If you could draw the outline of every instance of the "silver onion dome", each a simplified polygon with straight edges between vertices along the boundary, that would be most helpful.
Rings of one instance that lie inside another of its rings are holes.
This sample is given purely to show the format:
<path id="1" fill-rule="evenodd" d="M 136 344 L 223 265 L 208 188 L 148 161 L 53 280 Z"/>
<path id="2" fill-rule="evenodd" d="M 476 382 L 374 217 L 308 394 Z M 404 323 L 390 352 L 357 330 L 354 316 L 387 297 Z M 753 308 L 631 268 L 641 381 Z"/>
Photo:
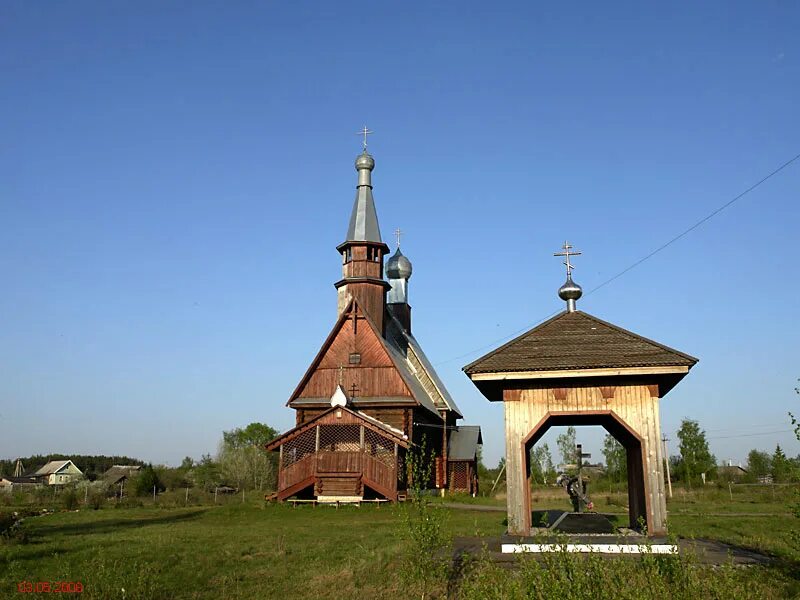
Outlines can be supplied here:
<path id="1" fill-rule="evenodd" d="M 561 299 L 567 302 L 569 312 L 574 312 L 576 309 L 576 302 L 582 295 L 582 288 L 572 280 L 571 275 L 568 275 L 566 282 L 558 289 L 558 294 Z"/>
<path id="2" fill-rule="evenodd" d="M 386 266 L 386 271 L 388 279 L 409 279 L 412 274 L 412 264 L 410 260 L 402 254 L 399 247 L 394 254 L 388 259 Z"/>
<path id="3" fill-rule="evenodd" d="M 364 150 L 364 152 L 358 156 L 355 162 L 355 168 L 358 170 L 364 169 L 373 170 L 375 165 L 373 157 Z"/>
<path id="4" fill-rule="evenodd" d="M 582 295 L 582 288 L 572 280 L 571 276 L 568 276 L 566 282 L 559 288 L 558 293 L 559 297 L 563 300 L 578 300 Z"/>

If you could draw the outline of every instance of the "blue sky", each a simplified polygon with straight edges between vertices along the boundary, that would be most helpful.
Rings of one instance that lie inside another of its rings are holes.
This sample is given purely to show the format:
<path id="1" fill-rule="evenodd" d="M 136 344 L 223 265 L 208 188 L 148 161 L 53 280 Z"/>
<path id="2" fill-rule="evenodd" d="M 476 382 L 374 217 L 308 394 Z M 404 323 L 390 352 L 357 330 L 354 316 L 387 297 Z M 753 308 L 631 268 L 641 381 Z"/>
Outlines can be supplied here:
<path id="1" fill-rule="evenodd" d="M 568 5 L 460 3 L 266 3 L 240 2 L 36 3 L 19 1 L 0 7 L 0 279 L 0 457 L 49 452 L 125 454 L 171 464 L 215 450 L 221 431 L 259 420 L 285 430 L 295 422 L 286 400 L 334 323 L 340 262 L 334 247 L 344 238 L 356 181 L 353 161 L 360 148 L 356 130 L 371 127 L 376 202 L 385 240 L 397 226 L 407 232 L 402 246 L 415 265 L 410 287 L 415 332 L 470 422 L 483 424 L 486 461 L 495 465 L 503 451 L 502 407 L 486 402 L 459 369 L 482 353 L 562 307 L 555 292 L 564 279 L 562 265 L 552 255 L 567 238 L 582 251 L 574 277 L 587 291 L 625 268 L 800 152 L 800 6 L 790 2 L 718 2 L 691 6 L 578 3 Z M 701 358 L 699 365 L 662 403 L 662 427 L 672 439 L 682 417 L 699 419 L 719 459 L 743 460 L 749 449 L 782 446 L 797 455 L 786 412 L 798 408 L 798 216 L 800 161 L 666 250 L 579 303 L 580 309 Z M 599 453 L 598 435 L 591 434 L 588 448 Z"/>

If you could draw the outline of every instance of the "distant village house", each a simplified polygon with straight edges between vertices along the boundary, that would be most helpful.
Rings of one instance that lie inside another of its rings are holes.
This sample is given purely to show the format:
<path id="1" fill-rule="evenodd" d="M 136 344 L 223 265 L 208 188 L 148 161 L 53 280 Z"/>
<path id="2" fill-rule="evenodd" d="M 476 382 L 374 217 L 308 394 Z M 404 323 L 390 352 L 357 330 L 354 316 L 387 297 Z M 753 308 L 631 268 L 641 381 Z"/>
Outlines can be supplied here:
<path id="1" fill-rule="evenodd" d="M 48 462 L 31 476 L 38 482 L 48 485 L 64 485 L 84 479 L 84 473 L 70 460 L 58 460 Z"/>

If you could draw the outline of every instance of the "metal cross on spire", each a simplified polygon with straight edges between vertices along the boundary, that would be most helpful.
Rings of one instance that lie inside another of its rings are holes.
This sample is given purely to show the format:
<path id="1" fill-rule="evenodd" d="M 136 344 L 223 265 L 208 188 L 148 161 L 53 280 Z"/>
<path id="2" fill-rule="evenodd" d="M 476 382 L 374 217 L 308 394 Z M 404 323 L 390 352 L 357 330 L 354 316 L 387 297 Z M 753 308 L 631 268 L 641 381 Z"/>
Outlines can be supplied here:
<path id="1" fill-rule="evenodd" d="M 375 132 L 371 131 L 373 130 L 369 130 L 365 125 L 362 130 L 358 132 L 357 131 L 357 135 L 363 135 L 363 139 L 362 146 L 363 144 L 363 149 L 366 153 L 368 143 L 368 139 L 367 136 Z"/>
<path id="2" fill-rule="evenodd" d="M 567 269 L 567 276 L 571 278 L 571 272 L 574 268 L 570 261 L 570 256 L 578 256 L 582 254 L 580 251 L 572 251 L 573 247 L 566 240 L 562 247 L 562 251 L 554 254 L 554 256 L 561 256 L 565 257 L 565 261 L 563 263 Z"/>
<path id="3" fill-rule="evenodd" d="M 398 249 L 400 248 L 401 242 L 401 237 L 403 233 L 401 229 L 397 228 L 394 232 L 396 237 L 396 244 Z"/>

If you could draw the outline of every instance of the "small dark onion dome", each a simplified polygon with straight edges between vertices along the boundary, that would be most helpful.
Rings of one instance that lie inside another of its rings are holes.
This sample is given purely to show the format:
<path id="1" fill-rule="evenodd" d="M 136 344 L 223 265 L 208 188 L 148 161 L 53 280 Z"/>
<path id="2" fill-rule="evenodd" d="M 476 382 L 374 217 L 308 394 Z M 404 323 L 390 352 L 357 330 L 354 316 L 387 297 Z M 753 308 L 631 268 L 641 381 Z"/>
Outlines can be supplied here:
<path id="1" fill-rule="evenodd" d="M 402 254 L 399 247 L 394 254 L 388 259 L 386 266 L 386 271 L 388 279 L 409 279 L 412 274 L 412 264 L 410 260 Z"/>
<path id="2" fill-rule="evenodd" d="M 365 149 L 363 153 L 358 156 L 355 162 L 355 168 L 358 170 L 364 169 L 373 170 L 375 165 L 375 162 L 372 156 L 368 154 Z"/>
<path id="3" fill-rule="evenodd" d="M 574 301 L 579 299 L 582 295 L 582 288 L 571 279 L 571 275 L 568 275 L 566 282 L 558 289 L 558 294 L 561 299 L 565 301 L 573 300 Z"/>

